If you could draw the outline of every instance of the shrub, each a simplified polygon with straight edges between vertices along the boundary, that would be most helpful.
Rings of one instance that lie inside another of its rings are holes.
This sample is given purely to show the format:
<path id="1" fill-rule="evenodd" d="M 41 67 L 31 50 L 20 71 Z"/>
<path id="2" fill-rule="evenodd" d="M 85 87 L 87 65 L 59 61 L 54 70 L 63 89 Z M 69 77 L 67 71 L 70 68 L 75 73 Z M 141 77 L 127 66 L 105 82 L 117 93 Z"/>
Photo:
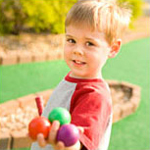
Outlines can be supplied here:
<path id="1" fill-rule="evenodd" d="M 5 33 L 9 33 L 14 32 L 14 33 L 18 31 L 16 30 L 20 30 L 24 22 L 25 16 L 24 18 L 24 14 L 21 7 L 20 2 L 19 0 L 0 0 L 0 32 Z"/>
<path id="2" fill-rule="evenodd" d="M 64 31 L 64 21 L 67 13 L 71 7 L 77 0 L 25 0 L 0 0 L 0 33 L 8 33 L 19 34 L 20 31 L 25 31 L 29 30 L 35 32 L 42 32 L 47 31 L 51 33 L 63 33 Z M 142 4 L 142 0 L 117 0 L 121 3 L 123 2 L 127 2 L 130 4 L 133 11 L 132 21 L 136 19 L 139 15 L 141 15 L 142 10 L 141 8 Z"/>
<path id="3" fill-rule="evenodd" d="M 39 32 L 48 31 L 52 33 L 62 33 L 64 30 L 64 23 L 65 17 L 67 13 L 70 8 L 76 1 L 77 0 L 63 0 L 65 1 L 59 0 L 54 0 L 56 1 L 50 0 L 23 0 L 0 0 L 0 32 L 5 33 L 12 33 L 17 34 L 21 31 L 27 29 L 31 29 L 32 31 Z"/>

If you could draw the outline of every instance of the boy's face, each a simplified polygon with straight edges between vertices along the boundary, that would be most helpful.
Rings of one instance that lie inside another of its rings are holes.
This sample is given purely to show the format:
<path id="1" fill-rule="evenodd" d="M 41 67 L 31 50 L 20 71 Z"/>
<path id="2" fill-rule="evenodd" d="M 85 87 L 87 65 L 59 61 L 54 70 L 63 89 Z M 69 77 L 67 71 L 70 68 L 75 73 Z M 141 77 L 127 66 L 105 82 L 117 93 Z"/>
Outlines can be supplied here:
<path id="1" fill-rule="evenodd" d="M 100 31 L 93 31 L 86 27 L 87 26 L 81 27 L 76 27 L 72 25 L 69 25 L 66 29 L 66 40 L 65 44 L 64 53 L 65 60 L 67 64 L 71 70 L 71 74 L 69 74 L 73 77 L 80 78 L 86 78 L 84 79 L 93 78 L 101 78 L 101 70 L 107 59 L 110 51 L 110 47 L 108 43 L 105 39 L 104 34 L 99 32 Z"/>

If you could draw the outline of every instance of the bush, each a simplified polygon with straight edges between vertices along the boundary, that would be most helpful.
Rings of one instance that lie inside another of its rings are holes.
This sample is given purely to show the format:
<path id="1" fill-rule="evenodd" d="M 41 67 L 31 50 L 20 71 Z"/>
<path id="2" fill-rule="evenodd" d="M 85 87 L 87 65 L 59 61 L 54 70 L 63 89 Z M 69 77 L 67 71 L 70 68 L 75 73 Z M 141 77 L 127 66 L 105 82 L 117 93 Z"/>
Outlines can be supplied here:
<path id="1" fill-rule="evenodd" d="M 77 0 L 54 0 L 56 1 L 50 0 L 0 0 L 0 33 L 8 33 L 19 34 L 20 31 L 25 31 L 29 30 L 35 32 L 43 32 L 47 31 L 51 33 L 63 33 L 64 31 L 64 21 L 67 13 L 71 7 Z M 130 4 L 133 11 L 132 21 L 136 19 L 139 15 L 141 15 L 142 10 L 141 8 L 142 4 L 142 0 L 117 0 L 121 3 L 123 2 L 127 2 Z"/>
<path id="2" fill-rule="evenodd" d="M 0 0 L 0 32 L 5 33 L 9 33 L 14 32 L 14 33 L 18 31 L 16 30 L 20 30 L 23 24 L 25 17 L 25 16 L 22 10 L 20 3 L 20 1 L 16 0 Z"/>
<path id="3" fill-rule="evenodd" d="M 68 11 L 71 7 L 76 1 L 77 0 L 63 0 L 65 1 L 59 0 L 54 0 L 56 1 L 50 0 L 23 0 L 0 0 L 0 32 L 3 33 L 12 33 L 17 34 L 21 31 L 23 30 L 30 29 L 33 31 L 38 32 L 48 31 L 52 33 L 60 33 L 64 32 L 64 23 L 65 17 Z"/>

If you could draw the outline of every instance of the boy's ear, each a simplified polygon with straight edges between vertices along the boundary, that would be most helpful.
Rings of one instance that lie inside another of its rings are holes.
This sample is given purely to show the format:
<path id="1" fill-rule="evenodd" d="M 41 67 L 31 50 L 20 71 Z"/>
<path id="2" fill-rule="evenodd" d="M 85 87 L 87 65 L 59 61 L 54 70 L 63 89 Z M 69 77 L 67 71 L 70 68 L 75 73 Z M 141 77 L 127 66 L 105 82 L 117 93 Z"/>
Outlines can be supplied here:
<path id="1" fill-rule="evenodd" d="M 118 53 L 120 49 L 122 41 L 120 40 L 122 39 L 118 39 L 114 42 L 113 42 L 110 49 L 111 49 L 109 53 L 108 57 L 111 58 L 115 57 Z"/>

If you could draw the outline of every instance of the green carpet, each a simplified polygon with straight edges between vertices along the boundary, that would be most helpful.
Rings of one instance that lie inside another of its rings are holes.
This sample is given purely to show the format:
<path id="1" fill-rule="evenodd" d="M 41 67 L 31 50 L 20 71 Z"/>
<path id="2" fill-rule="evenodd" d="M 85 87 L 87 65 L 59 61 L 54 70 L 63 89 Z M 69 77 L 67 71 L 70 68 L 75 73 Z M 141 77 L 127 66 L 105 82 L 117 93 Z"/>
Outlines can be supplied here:
<path id="1" fill-rule="evenodd" d="M 150 56 L 149 58 L 150 39 L 148 38 L 143 39 L 131 42 L 122 46 L 121 50 L 117 57 L 109 60 L 106 65 L 103 69 L 103 75 L 105 79 L 112 79 L 122 81 L 126 81 L 140 86 L 142 90 L 141 102 L 139 107 L 137 111 L 132 115 L 114 124 L 113 125 L 111 138 L 110 143 L 109 150 L 150 150 L 150 91 L 149 93 L 150 85 L 150 73 L 149 75 L 150 67 Z M 17 98 L 21 96 L 55 87 L 59 82 L 66 74 L 69 70 L 67 66 L 65 65 L 64 61 L 52 61 L 50 62 L 38 63 L 24 64 L 8 66 L 0 66 L 0 103 L 4 102 L 8 100 Z M 26 149 L 19 149 L 22 150 L 28 150 Z"/>

